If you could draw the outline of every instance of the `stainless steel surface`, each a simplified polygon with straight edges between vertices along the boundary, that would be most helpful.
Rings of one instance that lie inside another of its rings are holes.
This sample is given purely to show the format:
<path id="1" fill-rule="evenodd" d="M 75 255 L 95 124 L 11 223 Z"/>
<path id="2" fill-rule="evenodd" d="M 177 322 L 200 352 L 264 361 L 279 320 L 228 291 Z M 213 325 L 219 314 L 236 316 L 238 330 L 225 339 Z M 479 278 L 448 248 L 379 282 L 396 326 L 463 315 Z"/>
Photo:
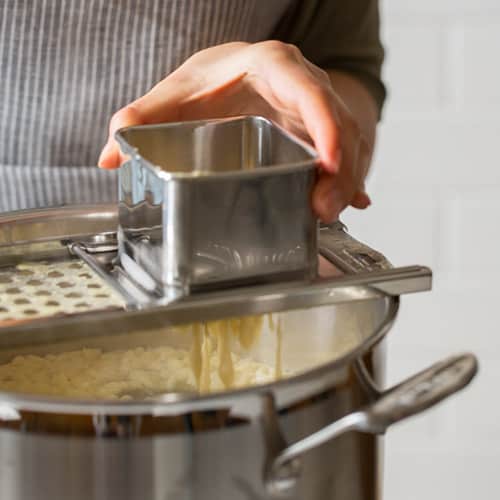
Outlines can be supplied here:
<path id="1" fill-rule="evenodd" d="M 317 258 L 316 234 L 317 224 L 310 207 L 310 200 L 318 162 L 315 150 L 260 116 L 133 127 L 119 131 L 116 136 L 124 153 L 130 156 L 130 161 L 120 169 L 120 190 L 119 227 L 120 255 L 129 257 L 162 288 L 178 287 L 181 294 L 200 287 L 263 280 L 312 277 L 316 272 Z"/>
<path id="2" fill-rule="evenodd" d="M 339 223 L 321 230 L 319 237 L 319 250 L 331 260 L 320 258 L 319 273 L 315 278 L 301 281 L 273 282 L 265 285 L 240 287 L 224 291 L 205 291 L 168 303 L 170 321 L 189 321 L 189 316 L 200 319 L 215 319 L 229 315 L 258 314 L 271 311 L 363 300 L 381 296 L 427 290 L 431 288 L 431 273 L 428 268 L 417 266 L 395 269 L 384 259 L 384 266 L 352 270 L 341 271 L 342 259 L 354 260 L 369 250 L 358 242 L 354 249 L 349 246 L 351 238 Z M 117 211 L 113 206 L 98 206 L 57 208 L 0 215 L 0 241 L 6 242 L 0 246 L 0 266 L 14 265 L 18 263 L 48 258 L 53 259 L 69 259 L 76 253 L 122 295 L 130 308 L 150 308 L 153 315 L 161 314 L 160 307 L 164 299 L 162 291 L 157 289 L 151 280 L 149 289 L 144 278 L 141 286 L 129 277 L 130 267 L 126 271 L 116 263 L 116 241 Z M 71 318 L 58 319 L 56 323 L 71 324 Z M 16 220 L 20 221 L 20 229 L 15 224 Z"/>
<path id="3" fill-rule="evenodd" d="M 284 369 L 296 369 L 297 375 L 267 386 L 202 397 L 180 394 L 148 402 L 113 402 L 60 400 L 0 393 L 0 449 L 9 456 L 9 462 L 0 460 L 1 495 L 15 500 L 35 497 L 39 500 L 70 498 L 77 500 L 120 498 L 125 500 L 177 498 L 230 500 L 268 499 L 263 473 L 265 465 L 285 443 L 300 437 L 355 409 L 365 397 L 351 367 L 357 357 L 371 357 L 380 352 L 380 344 L 397 311 L 398 300 L 375 292 L 359 301 L 284 313 L 285 339 L 283 354 Z M 81 346 L 110 348 L 173 342 L 168 333 L 169 314 L 153 315 L 134 310 L 107 319 L 98 314 L 71 324 L 37 325 L 14 331 L 1 331 L 0 363 L 20 353 L 38 354 L 65 350 Z M 350 436 L 317 455 L 312 454 L 302 462 L 299 484 L 290 499 L 365 499 L 373 498 L 378 479 L 374 472 L 377 454 L 377 441 L 361 436 Z M 261 341 L 249 355 L 274 363 L 273 338 L 262 334 Z"/>
<path id="4" fill-rule="evenodd" d="M 319 242 L 323 256 L 320 275 L 311 279 L 196 293 L 164 306 L 152 305 L 141 310 L 105 311 L 50 319 L 0 329 L 0 364 L 20 354 L 48 354 L 86 347 L 108 350 L 138 346 L 185 345 L 191 340 L 173 327 L 178 324 L 269 312 L 281 312 L 284 324 L 282 362 L 287 376 L 274 383 L 202 396 L 189 393 L 170 393 L 150 401 L 86 401 L 25 395 L 17 393 L 0 393 L 0 496 L 14 500 L 103 499 L 171 498 L 197 500 L 270 500 L 274 493 L 285 493 L 290 500 L 373 500 L 380 497 L 380 438 L 358 432 L 345 433 L 304 455 L 292 468 L 272 466 L 289 443 L 299 443 L 318 432 L 323 433 L 332 423 L 352 419 L 364 408 L 375 408 L 378 423 L 389 424 L 402 399 L 393 400 L 399 393 L 398 387 L 372 406 L 377 387 L 382 386 L 385 363 L 384 338 L 395 318 L 399 304 L 398 291 L 430 288 L 430 270 L 419 267 L 393 270 L 382 256 L 372 258 L 384 265 L 344 267 L 344 260 L 364 261 L 372 251 L 360 243 L 354 244 L 339 224 L 321 231 Z M 23 231 L 17 231 L 12 214 L 0 219 L 0 253 L 3 263 L 27 259 L 38 260 L 43 252 L 71 258 L 71 244 L 85 250 L 106 271 L 111 268 L 122 285 L 127 277 L 114 262 L 116 254 L 113 247 L 116 211 L 73 208 L 19 215 Z M 244 356 L 274 366 L 276 339 L 264 331 L 257 344 Z M 273 479 L 269 471 L 278 473 L 278 484 Z"/>
<path id="5" fill-rule="evenodd" d="M 464 354 L 443 360 L 386 391 L 373 402 L 355 412 L 349 414 L 318 431 L 281 450 L 270 463 L 267 478 L 269 491 L 276 496 L 286 496 L 294 486 L 298 476 L 297 460 L 306 453 L 350 431 L 358 431 L 375 434 L 384 433 L 390 425 L 426 410 L 468 385 L 477 372 L 477 359 L 471 354 Z"/>
<path id="6" fill-rule="evenodd" d="M 341 222 L 338 221 L 329 225 L 322 225 L 319 234 L 319 253 L 339 269 L 358 280 L 363 280 L 366 286 L 374 288 L 386 294 L 395 296 L 432 289 L 432 275 L 429 269 L 422 266 L 413 266 L 393 268 L 385 256 L 352 237 Z"/>
<path id="7" fill-rule="evenodd" d="M 116 233 L 117 223 L 117 206 L 108 204 L 79 205 L 31 210 L 24 210 L 0 213 L 0 251 L 5 248 L 9 249 L 14 245 L 25 250 L 22 246 L 31 244 L 64 240 L 68 238 L 84 238 L 109 232 Z"/>
<path id="8" fill-rule="evenodd" d="M 276 436 L 273 430 L 277 427 L 287 441 L 293 441 L 352 410 L 366 399 L 355 379 L 344 379 L 344 383 L 278 415 L 268 411 L 268 420 L 259 417 L 233 420 L 224 412 L 192 412 L 179 417 L 165 418 L 145 416 L 139 421 L 125 418 L 121 421 L 99 418 L 99 438 L 89 415 L 73 419 L 60 413 L 51 421 L 46 414 L 25 412 L 22 423 L 8 422 L 0 425 L 0 456 L 9 458 L 0 461 L 0 495 L 11 500 L 63 500 L 105 500 L 117 498 L 128 500 L 148 499 L 155 500 L 175 499 L 210 500 L 267 500 L 271 498 L 265 488 L 263 469 L 270 443 L 267 436 Z M 303 458 L 297 487 L 288 498 L 295 500 L 372 500 L 379 497 L 380 479 L 376 474 L 378 438 L 351 432 Z M 253 396 L 252 405 L 262 411 L 268 398 L 263 397 L 259 403 Z M 130 437 L 139 422 L 139 435 Z M 372 351 L 370 359 L 378 354 Z"/>
<path id="9" fill-rule="evenodd" d="M 369 273 L 393 268 L 385 256 L 349 235 L 346 226 L 339 221 L 332 224 L 321 224 L 319 236 L 321 243 L 320 253 L 330 260 L 335 262 L 343 271 L 350 273 Z"/>
<path id="10" fill-rule="evenodd" d="M 82 260 L 102 279 L 122 296 L 128 306 L 134 306 L 137 301 L 135 296 L 130 293 L 129 287 L 123 286 L 119 279 L 114 276 L 113 269 L 93 256 L 94 255 L 86 250 L 86 248 L 80 243 L 72 242 L 67 245 L 70 252 Z"/>
<path id="11" fill-rule="evenodd" d="M 327 258 L 317 275 L 300 280 L 289 280 L 281 281 L 277 275 L 265 285 L 230 287 L 228 293 L 206 290 L 200 290 L 191 295 L 201 302 L 207 297 L 219 302 L 224 301 L 232 302 L 233 298 L 251 304 L 255 297 L 259 297 L 259 301 L 263 303 L 268 295 L 286 297 L 287 304 L 282 304 L 281 308 L 289 306 L 298 286 L 307 287 L 307 294 L 312 294 L 319 288 L 330 287 L 328 303 L 341 302 L 345 300 L 354 300 L 368 290 L 378 290 L 384 294 L 395 296 L 429 290 L 432 284 L 432 273 L 428 268 L 421 266 L 412 266 L 392 268 L 386 258 L 349 236 L 340 222 L 327 227 L 322 228 L 319 238 L 319 253 Z M 79 256 L 92 266 L 95 272 L 108 274 L 108 282 L 124 295 L 130 307 L 146 308 L 158 305 L 172 305 L 175 309 L 177 303 L 191 300 L 178 287 L 168 287 L 162 291 L 152 279 L 127 255 L 122 255 L 121 266 L 107 267 L 102 265 L 94 255 L 83 255 L 80 251 Z M 368 254 L 380 256 L 375 265 L 355 266 L 348 267 L 344 265 L 346 260 L 352 262 L 367 258 Z M 360 287 L 359 293 L 354 292 L 353 287 Z M 136 291 L 140 282 L 142 292 Z M 227 314 L 227 302 L 224 302 L 224 309 Z M 125 271 L 113 277 L 121 269 Z M 299 303 L 294 306 L 299 307 L 306 303 Z M 270 310 L 281 309 L 278 305 Z M 123 276 L 129 276 L 128 281 Z M 311 305 L 318 305 L 312 301 Z"/>
<path id="12" fill-rule="evenodd" d="M 3 497 L 14 500 L 32 498 L 39 500 L 70 498 L 76 500 L 119 498 L 126 500 L 149 498 L 153 500 L 169 498 L 233 500 L 284 498 L 296 500 L 372 500 L 382 498 L 380 478 L 377 474 L 380 438 L 357 432 L 346 433 L 303 456 L 295 465 L 292 477 L 286 488 L 270 489 L 265 474 L 266 467 L 287 442 L 298 442 L 334 421 L 340 421 L 345 432 L 348 419 L 357 419 L 357 409 L 371 403 L 353 370 L 347 365 L 340 370 L 338 382 L 327 390 L 317 391 L 314 396 L 277 413 L 271 396 L 267 391 L 251 393 L 236 399 L 225 397 L 225 404 L 215 404 L 211 410 L 193 405 L 185 413 L 152 416 L 150 412 L 140 415 L 124 415 L 115 418 L 86 409 L 86 413 L 72 416 L 60 412 L 61 408 L 46 406 L 37 410 L 18 412 L 20 420 L 12 420 L 12 410 L 0 414 L 7 416 L 0 424 L 0 453 L 9 459 L 0 461 L 0 492 Z M 371 367 L 370 375 L 380 381 L 380 373 L 374 370 L 382 345 L 378 345 L 363 356 Z"/>

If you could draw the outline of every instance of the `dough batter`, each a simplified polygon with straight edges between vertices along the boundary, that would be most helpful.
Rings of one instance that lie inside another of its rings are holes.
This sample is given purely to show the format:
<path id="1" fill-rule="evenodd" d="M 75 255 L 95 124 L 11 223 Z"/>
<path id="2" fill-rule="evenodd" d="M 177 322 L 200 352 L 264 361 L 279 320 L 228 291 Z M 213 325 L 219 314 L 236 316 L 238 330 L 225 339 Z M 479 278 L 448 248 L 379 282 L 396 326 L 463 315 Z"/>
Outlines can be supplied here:
<path id="1" fill-rule="evenodd" d="M 16 357 L 8 363 L 0 366 L 0 390 L 19 393 L 90 399 L 142 399 L 168 392 L 199 392 L 204 393 L 268 383 L 281 376 L 281 320 L 276 322 L 269 316 L 270 329 L 277 332 L 276 366 L 272 367 L 235 354 L 231 348 L 232 342 L 237 341 L 244 350 L 251 349 L 261 334 L 264 317 L 257 316 L 188 325 L 181 328 L 182 332 L 193 337 L 191 350 L 165 346 L 148 348 L 142 347 L 127 350 L 103 351 L 99 349 L 84 349 L 42 356 L 29 355 Z"/>

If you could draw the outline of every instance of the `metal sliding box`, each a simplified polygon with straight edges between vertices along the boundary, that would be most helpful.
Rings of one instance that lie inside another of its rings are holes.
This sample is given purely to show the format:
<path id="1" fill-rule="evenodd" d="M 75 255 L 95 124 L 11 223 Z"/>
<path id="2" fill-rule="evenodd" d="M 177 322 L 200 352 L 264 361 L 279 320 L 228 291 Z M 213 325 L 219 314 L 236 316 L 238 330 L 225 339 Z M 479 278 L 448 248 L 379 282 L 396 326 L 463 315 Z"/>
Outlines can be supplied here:
<path id="1" fill-rule="evenodd" d="M 290 277 L 307 278 L 316 274 L 317 258 L 317 225 L 310 203 L 318 162 L 315 150 L 260 116 L 130 127 L 116 133 L 121 149 L 131 159 L 120 169 L 119 214 L 119 253 L 123 267 L 147 288 L 177 288 L 189 291 L 199 287 L 260 281 Z"/>

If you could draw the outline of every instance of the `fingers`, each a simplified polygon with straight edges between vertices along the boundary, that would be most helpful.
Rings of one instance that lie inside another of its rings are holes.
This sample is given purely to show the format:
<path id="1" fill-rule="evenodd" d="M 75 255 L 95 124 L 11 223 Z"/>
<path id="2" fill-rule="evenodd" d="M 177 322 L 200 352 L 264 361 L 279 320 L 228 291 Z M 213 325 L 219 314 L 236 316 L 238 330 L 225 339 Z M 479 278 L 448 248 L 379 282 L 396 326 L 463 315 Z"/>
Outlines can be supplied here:
<path id="1" fill-rule="evenodd" d="M 313 210 L 317 217 L 323 222 L 330 223 L 337 219 L 341 211 L 345 208 L 345 204 L 335 187 L 335 177 L 323 171 L 320 175 L 313 192 L 313 198 L 312 202 Z"/>
<path id="2" fill-rule="evenodd" d="M 350 202 L 350 205 L 359 209 L 364 209 L 371 205 L 371 198 L 366 194 L 364 181 L 368 171 L 370 160 L 371 162 L 371 150 L 367 142 L 362 135 L 360 136 L 359 145 L 355 168 L 353 168 L 355 179 L 359 179 L 361 186 L 355 194 Z"/>
<path id="3" fill-rule="evenodd" d="M 103 149 L 99 157 L 98 166 L 105 169 L 113 169 L 119 167 L 124 160 L 117 143 L 114 139 L 114 133 L 118 130 L 125 127 L 142 124 L 144 122 L 139 111 L 131 105 L 120 110 L 112 117 L 109 128 L 109 135 L 108 140 Z"/>
<path id="4" fill-rule="evenodd" d="M 172 89 L 174 82 L 168 82 L 164 80 L 145 95 L 117 112 L 112 118 L 110 122 L 108 140 L 102 151 L 97 164 L 102 168 L 118 168 L 124 159 L 121 154 L 118 145 L 114 139 L 114 135 L 116 131 L 122 128 L 130 126 L 175 121 L 179 113 L 179 104 L 186 95 L 178 90 L 174 92 Z"/>
<path id="5" fill-rule="evenodd" d="M 110 122 L 108 140 L 102 151 L 98 161 L 99 168 L 118 168 L 124 159 L 114 138 L 115 131 L 125 127 L 144 124 L 157 123 L 172 121 L 178 117 L 180 105 L 186 97 L 186 93 L 191 89 L 180 84 L 178 76 L 174 73 L 169 77 L 158 84 L 149 92 L 137 100 L 118 111 L 112 118 Z"/>
<path id="6" fill-rule="evenodd" d="M 342 154 L 339 128 L 333 116 L 331 102 L 323 95 L 316 93 L 314 95 L 306 91 L 299 99 L 300 111 L 307 130 L 312 139 L 320 157 L 323 166 L 329 173 L 338 173 L 342 161 Z"/>
<path id="7" fill-rule="evenodd" d="M 366 193 L 364 185 L 365 167 L 364 163 L 367 159 L 367 150 L 364 146 L 362 139 L 354 130 L 349 130 L 353 133 L 347 134 L 344 141 L 344 155 L 338 172 L 333 174 L 325 171 L 321 173 L 313 194 L 313 208 L 318 217 L 324 222 L 329 223 L 337 219 L 340 213 L 349 205 L 359 209 L 366 209 L 372 202 Z"/>
<path id="8" fill-rule="evenodd" d="M 367 207 L 371 205 L 371 200 L 367 193 L 364 191 L 358 191 L 354 196 L 350 203 L 351 206 L 358 209 L 364 209 L 369 208 Z"/>
<path id="9" fill-rule="evenodd" d="M 101 168 L 117 168 L 124 160 L 114 139 L 115 132 L 121 128 L 134 125 L 160 123 L 185 119 L 197 119 L 215 117 L 216 113 L 213 107 L 205 106 L 205 111 L 200 110 L 201 104 L 225 92 L 244 78 L 245 72 L 236 73 L 233 77 L 225 78 L 223 68 L 218 70 L 220 74 L 205 72 L 188 60 L 185 64 L 154 87 L 146 94 L 127 106 L 118 111 L 113 117 L 110 123 L 108 140 L 101 153 L 98 164 Z M 193 57 L 200 65 L 206 57 L 206 52 Z M 187 110 L 186 116 L 182 116 L 183 110 Z M 190 108 L 193 108 L 193 112 L 189 112 Z"/>
<path id="10" fill-rule="evenodd" d="M 355 192 L 351 200 L 346 199 L 346 188 L 339 176 L 322 172 L 313 192 L 313 201 L 312 199 L 313 210 L 317 217 L 323 222 L 330 223 L 338 219 L 341 212 L 349 205 L 359 209 L 367 209 L 371 204 L 371 199 L 363 188 Z"/>
<path id="11" fill-rule="evenodd" d="M 275 63 L 271 65 L 263 63 L 258 67 L 269 83 L 274 96 L 285 104 L 284 113 L 295 106 L 298 110 L 303 125 L 312 139 L 321 159 L 323 170 L 313 193 L 313 209 L 321 220 L 328 222 L 336 219 L 344 208 L 349 205 L 361 209 L 367 208 L 372 203 L 364 188 L 364 182 L 371 156 L 371 149 L 362 136 L 360 127 L 343 101 L 333 91 L 329 75 L 305 59 L 296 48 L 273 43 L 272 48 L 277 54 L 274 59 Z"/>
<path id="12" fill-rule="evenodd" d="M 299 113 L 304 126 L 313 141 L 325 169 L 330 172 L 337 172 L 340 167 L 341 159 L 340 121 L 335 110 L 334 94 L 324 72 L 312 71 L 298 49 L 292 46 L 273 41 L 262 43 L 254 63 L 254 78 L 259 88 L 259 82 L 264 81 L 270 88 L 274 99 L 284 108 L 282 113 L 286 114 L 295 109 Z M 267 90 L 261 88 L 260 93 L 265 95 Z"/>
<path id="13" fill-rule="evenodd" d="M 312 83 L 307 77 L 301 81 L 297 78 L 296 98 L 301 116 L 306 129 L 313 141 L 316 149 L 319 154 L 323 166 L 329 173 L 338 173 L 342 160 L 342 154 L 340 132 L 340 123 L 334 112 L 334 105 L 330 91 L 315 83 Z"/>
<path id="14" fill-rule="evenodd" d="M 103 168 L 117 168 L 124 160 L 114 139 L 115 132 L 122 127 L 142 124 L 184 120 L 213 118 L 241 114 L 261 114 L 272 118 L 288 128 L 313 141 L 320 158 L 323 169 L 313 194 L 313 210 L 324 222 L 332 222 L 349 203 L 356 208 L 366 208 L 371 202 L 362 185 L 370 156 L 360 151 L 360 131 L 348 109 L 334 92 L 327 74 L 305 59 L 297 48 L 280 42 L 262 42 L 254 45 L 228 44 L 199 52 L 145 95 L 116 113 L 110 123 L 109 138 L 99 158 L 99 166 Z"/>

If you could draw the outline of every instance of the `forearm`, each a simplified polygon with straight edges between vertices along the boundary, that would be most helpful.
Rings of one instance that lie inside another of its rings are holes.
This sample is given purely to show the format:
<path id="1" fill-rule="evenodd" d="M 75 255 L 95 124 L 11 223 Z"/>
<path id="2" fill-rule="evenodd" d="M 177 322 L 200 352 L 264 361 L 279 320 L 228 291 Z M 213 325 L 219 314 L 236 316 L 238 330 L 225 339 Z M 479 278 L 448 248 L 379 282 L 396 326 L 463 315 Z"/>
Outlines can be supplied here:
<path id="1" fill-rule="evenodd" d="M 333 70 L 328 70 L 331 82 L 335 92 L 344 102 L 356 121 L 367 143 L 371 155 L 374 147 L 378 117 L 377 105 L 373 97 L 359 80 L 352 76 L 344 72 Z"/>

